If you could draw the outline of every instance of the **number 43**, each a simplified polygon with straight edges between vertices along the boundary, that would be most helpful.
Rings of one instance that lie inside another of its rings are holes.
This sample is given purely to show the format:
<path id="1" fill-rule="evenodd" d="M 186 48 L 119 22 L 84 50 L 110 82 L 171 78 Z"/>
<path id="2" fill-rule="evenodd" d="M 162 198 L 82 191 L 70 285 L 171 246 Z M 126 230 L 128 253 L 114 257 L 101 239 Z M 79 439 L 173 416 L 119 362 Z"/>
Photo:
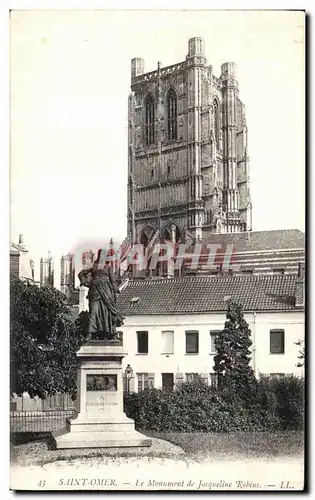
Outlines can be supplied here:
<path id="1" fill-rule="evenodd" d="M 44 487 L 46 485 L 46 481 L 44 480 L 40 480 L 38 484 L 37 482 L 37 486 L 42 487 Z"/>

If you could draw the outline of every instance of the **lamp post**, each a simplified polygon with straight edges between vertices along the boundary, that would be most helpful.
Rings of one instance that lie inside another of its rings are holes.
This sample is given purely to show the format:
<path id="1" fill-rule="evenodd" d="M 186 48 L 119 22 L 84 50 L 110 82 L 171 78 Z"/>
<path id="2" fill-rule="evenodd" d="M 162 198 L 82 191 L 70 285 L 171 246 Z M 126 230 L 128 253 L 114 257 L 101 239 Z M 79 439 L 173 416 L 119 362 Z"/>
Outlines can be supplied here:
<path id="1" fill-rule="evenodd" d="M 130 391 L 130 380 L 135 377 L 133 377 L 133 370 L 130 365 L 131 364 L 128 364 L 125 370 L 125 374 L 127 382 L 127 392 L 129 395 Z"/>

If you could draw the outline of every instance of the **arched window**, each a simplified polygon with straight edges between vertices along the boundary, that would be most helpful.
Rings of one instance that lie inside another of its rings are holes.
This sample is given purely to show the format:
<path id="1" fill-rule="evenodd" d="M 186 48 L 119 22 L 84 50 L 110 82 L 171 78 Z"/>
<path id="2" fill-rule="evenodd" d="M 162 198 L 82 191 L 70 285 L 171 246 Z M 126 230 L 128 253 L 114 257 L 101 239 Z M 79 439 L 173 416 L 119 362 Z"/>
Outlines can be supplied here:
<path id="1" fill-rule="evenodd" d="M 175 90 L 171 88 L 168 92 L 167 97 L 167 105 L 168 127 L 168 140 L 173 140 L 177 139 L 177 96 Z"/>
<path id="2" fill-rule="evenodd" d="M 215 99 L 214 102 L 214 123 L 215 135 L 217 146 L 218 147 L 219 147 L 220 135 L 220 108 L 217 99 Z"/>
<path id="3" fill-rule="evenodd" d="M 152 95 L 150 94 L 149 93 L 146 99 L 145 110 L 145 126 L 146 140 L 146 144 L 149 145 L 154 144 L 154 100 Z"/>

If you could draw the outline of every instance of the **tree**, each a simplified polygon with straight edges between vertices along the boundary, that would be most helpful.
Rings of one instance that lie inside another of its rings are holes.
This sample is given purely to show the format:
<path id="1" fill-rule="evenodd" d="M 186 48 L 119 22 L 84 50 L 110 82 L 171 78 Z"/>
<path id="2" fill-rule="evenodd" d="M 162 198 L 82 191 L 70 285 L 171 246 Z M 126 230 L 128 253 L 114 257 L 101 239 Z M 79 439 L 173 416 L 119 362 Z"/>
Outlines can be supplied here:
<path id="1" fill-rule="evenodd" d="M 76 391 L 76 352 L 84 341 L 86 330 L 82 327 L 83 321 L 82 314 L 75 322 L 72 310 L 67 303 L 65 295 L 50 286 L 38 287 L 13 278 L 10 284 L 10 314 L 11 318 L 10 329 L 10 392 L 19 395 L 27 391 L 31 397 L 38 396 L 44 398 L 49 394 L 60 392 L 68 392 L 74 396 Z"/>
<path id="2" fill-rule="evenodd" d="M 253 370 L 250 365 L 250 348 L 252 344 L 250 337 L 251 333 L 249 326 L 245 320 L 241 305 L 229 300 L 225 326 L 223 330 L 216 339 L 216 347 L 217 353 L 214 359 L 214 370 L 218 376 L 219 387 L 220 386 L 233 388 L 240 395 L 246 395 L 248 389 L 252 387 L 255 382 L 255 378 Z"/>
<path id="3" fill-rule="evenodd" d="M 299 340 L 294 344 L 300 347 L 298 358 L 300 361 L 295 365 L 298 367 L 304 367 L 305 363 L 305 344 L 304 340 Z"/>

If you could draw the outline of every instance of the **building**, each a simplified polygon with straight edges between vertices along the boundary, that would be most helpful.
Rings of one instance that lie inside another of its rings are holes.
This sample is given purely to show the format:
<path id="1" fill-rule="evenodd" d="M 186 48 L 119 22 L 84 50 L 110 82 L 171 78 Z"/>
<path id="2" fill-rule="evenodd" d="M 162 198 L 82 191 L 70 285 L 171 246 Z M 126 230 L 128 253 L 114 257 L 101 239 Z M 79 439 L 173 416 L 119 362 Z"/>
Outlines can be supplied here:
<path id="1" fill-rule="evenodd" d="M 305 235 L 301 230 L 294 229 L 292 230 L 280 230 L 258 231 L 238 233 L 222 234 L 205 233 L 203 238 L 197 270 L 190 268 L 191 259 L 186 258 L 183 267 L 183 275 L 202 274 L 219 274 L 223 272 L 231 272 L 236 275 L 241 274 L 298 274 L 300 264 L 305 262 Z M 210 250 L 208 245 L 218 245 L 217 255 L 214 262 L 215 266 L 211 271 L 202 268 L 207 262 Z M 222 270 L 222 260 L 229 245 L 234 259 L 230 259 L 232 265 L 237 265 L 231 269 Z M 187 254 L 194 251 L 194 243 L 187 249 Z"/>
<path id="2" fill-rule="evenodd" d="M 10 276 L 22 279 L 27 279 L 34 280 L 34 264 L 33 260 L 29 256 L 29 252 L 25 246 L 23 240 L 23 236 L 24 235 L 20 234 L 18 244 L 11 242 L 10 247 Z"/>
<path id="3" fill-rule="evenodd" d="M 235 63 L 227 62 L 222 64 L 220 76 L 215 76 L 205 57 L 205 45 L 202 38 L 191 38 L 188 43 L 188 53 L 185 60 L 163 69 L 159 62 L 156 70 L 146 74 L 143 59 L 134 57 L 131 62 L 131 93 L 129 99 L 128 209 L 128 231 L 133 241 L 147 244 L 157 231 L 165 239 L 187 240 L 202 239 L 204 232 L 239 232 L 251 229 L 251 212 L 252 208 L 249 189 L 249 164 L 247 130 L 244 105 L 240 99 Z"/>
<path id="4" fill-rule="evenodd" d="M 228 245 L 233 245 L 234 261 L 240 268 L 232 273 L 261 274 L 281 273 L 297 274 L 298 264 L 305 260 L 305 236 L 300 230 L 252 231 L 252 206 L 250 194 L 248 135 L 244 105 L 240 99 L 235 63 L 227 62 L 222 64 L 220 76 L 215 76 L 205 57 L 205 44 L 202 38 L 191 38 L 188 43 L 188 54 L 182 62 L 163 68 L 159 62 L 156 70 L 146 73 L 144 59 L 134 58 L 131 62 L 131 93 L 129 97 L 128 138 L 128 203 L 127 226 L 130 243 L 142 243 L 149 253 L 157 243 L 168 241 L 187 244 L 188 254 L 193 252 L 196 245 L 202 243 L 198 269 L 190 269 L 190 258 L 185 258 L 180 269 L 174 270 L 172 262 L 160 264 L 154 270 L 139 271 L 134 267 L 129 268 L 129 276 L 184 276 L 188 274 L 214 274 L 222 272 L 222 257 Z M 209 270 L 201 269 L 208 257 L 208 244 L 218 244 L 222 246 L 222 253 L 218 252 L 215 269 Z"/>
<path id="5" fill-rule="evenodd" d="M 48 257 L 46 258 L 41 258 L 40 263 L 40 284 L 41 286 L 48 285 L 54 286 L 54 270 L 53 259 L 49 251 L 48 253 Z"/>
<path id="6" fill-rule="evenodd" d="M 75 265 L 74 254 L 70 253 L 61 257 L 60 281 L 61 291 L 63 293 L 67 296 L 68 300 L 72 297 L 75 286 Z"/>
<path id="7" fill-rule="evenodd" d="M 222 276 L 202 276 L 164 279 L 160 278 L 129 281 L 119 296 L 119 306 L 125 318 L 122 330 L 125 350 L 128 354 L 124 361 L 124 369 L 129 363 L 135 375 L 129 389 L 137 391 L 149 386 L 160 387 L 169 387 L 183 380 L 190 380 L 197 374 L 201 376 L 209 383 L 215 378 L 213 370 L 215 350 L 215 338 L 224 327 L 226 318 L 227 300 L 231 298 L 243 304 L 246 319 L 251 330 L 252 346 L 252 365 L 256 375 L 267 374 L 275 375 L 288 374 L 303 375 L 303 369 L 297 367 L 299 347 L 294 343 L 304 339 L 304 280 L 301 266 L 301 277 L 290 275 Z"/>

